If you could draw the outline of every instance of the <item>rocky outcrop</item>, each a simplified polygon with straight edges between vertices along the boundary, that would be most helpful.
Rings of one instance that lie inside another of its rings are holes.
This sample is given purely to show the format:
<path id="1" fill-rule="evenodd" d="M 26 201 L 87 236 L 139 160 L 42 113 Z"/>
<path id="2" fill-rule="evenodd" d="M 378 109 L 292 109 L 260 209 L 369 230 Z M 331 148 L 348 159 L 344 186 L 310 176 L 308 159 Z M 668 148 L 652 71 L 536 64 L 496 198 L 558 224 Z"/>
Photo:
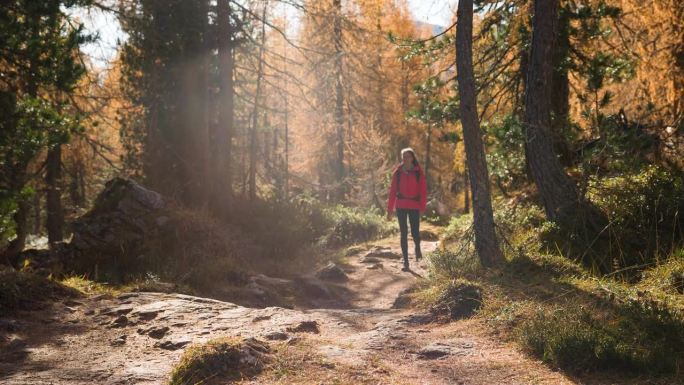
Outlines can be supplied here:
<path id="1" fill-rule="evenodd" d="M 81 273 L 85 273 L 96 277 L 101 274 L 110 274 L 120 279 L 121 272 L 133 272 L 140 271 L 148 261 L 146 259 L 149 245 L 147 241 L 158 237 L 169 220 L 166 202 L 160 194 L 144 188 L 132 180 L 119 178 L 108 181 L 105 188 L 97 198 L 92 209 L 73 223 L 73 237 L 67 249 L 66 268 Z"/>

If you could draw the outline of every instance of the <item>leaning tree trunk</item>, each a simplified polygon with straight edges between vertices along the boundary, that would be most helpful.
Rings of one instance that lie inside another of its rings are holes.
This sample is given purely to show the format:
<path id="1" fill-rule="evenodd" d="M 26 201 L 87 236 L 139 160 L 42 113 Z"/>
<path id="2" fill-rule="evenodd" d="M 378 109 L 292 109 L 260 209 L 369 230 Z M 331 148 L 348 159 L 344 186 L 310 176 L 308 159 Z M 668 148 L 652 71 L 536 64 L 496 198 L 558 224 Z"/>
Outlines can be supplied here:
<path id="1" fill-rule="evenodd" d="M 559 223 L 573 223 L 579 207 L 579 197 L 576 187 L 563 169 L 554 151 L 552 137 L 550 130 L 551 95 L 553 91 L 551 85 L 554 42 L 558 18 L 559 0 L 535 0 L 532 41 L 527 79 L 525 105 L 526 147 L 531 174 L 537 186 L 548 219 Z"/>
<path id="2" fill-rule="evenodd" d="M 473 217 L 475 236 L 475 246 L 481 262 L 485 266 L 489 266 L 503 261 L 503 256 L 496 237 L 490 194 L 490 190 L 487 166 L 476 106 L 476 94 L 472 60 L 472 30 L 473 4 L 472 0 L 460 0 L 458 4 L 457 17 L 456 46 L 457 62 L 457 76 L 460 100 L 460 112 L 472 194 L 473 198 Z"/>

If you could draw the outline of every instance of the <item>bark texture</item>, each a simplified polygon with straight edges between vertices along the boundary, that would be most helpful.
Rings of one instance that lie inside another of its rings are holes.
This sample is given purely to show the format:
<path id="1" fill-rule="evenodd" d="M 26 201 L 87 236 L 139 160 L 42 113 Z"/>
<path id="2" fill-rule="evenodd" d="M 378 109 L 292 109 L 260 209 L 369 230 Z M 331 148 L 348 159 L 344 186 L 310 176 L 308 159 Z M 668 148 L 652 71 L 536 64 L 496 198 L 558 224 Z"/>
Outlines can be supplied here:
<path id="1" fill-rule="evenodd" d="M 460 0 L 458 5 L 456 38 L 457 68 L 457 77 L 460 100 L 460 112 L 473 201 L 473 218 L 475 234 L 475 247 L 481 262 L 485 266 L 490 266 L 504 260 L 496 236 L 490 194 L 490 187 L 484 149 L 477 112 L 475 81 L 474 77 L 472 59 L 472 32 L 473 4 L 472 0 Z"/>
<path id="2" fill-rule="evenodd" d="M 531 174 L 537 186 L 548 219 L 556 222 L 567 223 L 574 221 L 579 205 L 579 196 L 575 185 L 563 169 L 554 151 L 551 129 L 551 102 L 552 91 L 553 51 L 558 20 L 559 0 L 535 0 L 532 41 L 527 78 L 525 103 L 526 149 Z"/>
<path id="3" fill-rule="evenodd" d="M 61 199 L 61 191 L 60 187 L 61 173 L 61 145 L 56 145 L 48 149 L 46 164 L 46 175 L 45 180 L 47 189 L 46 196 L 47 219 L 46 224 L 48 236 L 48 241 L 51 246 L 63 240 L 64 214 Z"/>
<path id="4" fill-rule="evenodd" d="M 210 176 L 215 179 L 211 199 L 211 206 L 216 210 L 223 212 L 231 206 L 233 194 L 233 178 L 231 166 L 234 117 L 234 62 L 232 37 L 233 33 L 230 23 L 231 11 L 228 0 L 217 0 L 217 17 L 218 35 L 217 39 L 219 60 L 220 84 L 218 99 L 218 124 L 214 126 L 214 131 L 212 135 L 212 157 L 211 164 L 213 168 Z"/>

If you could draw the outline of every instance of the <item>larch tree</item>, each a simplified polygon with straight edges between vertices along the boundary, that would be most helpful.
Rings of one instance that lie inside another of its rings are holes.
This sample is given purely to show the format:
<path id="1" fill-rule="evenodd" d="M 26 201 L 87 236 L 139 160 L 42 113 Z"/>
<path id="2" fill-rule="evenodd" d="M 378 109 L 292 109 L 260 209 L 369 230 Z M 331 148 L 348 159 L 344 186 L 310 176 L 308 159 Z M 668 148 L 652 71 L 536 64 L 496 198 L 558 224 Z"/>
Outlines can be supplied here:
<path id="1" fill-rule="evenodd" d="M 473 201 L 473 223 L 475 234 L 475 246 L 482 265 L 490 266 L 503 261 L 503 256 L 497 240 L 490 194 L 490 186 L 484 148 L 477 110 L 477 99 L 473 66 L 472 61 L 472 40 L 473 6 L 472 0 L 459 0 L 457 12 L 456 47 L 456 59 L 458 88 L 460 99 L 460 114 L 463 130 L 463 137 L 468 165 L 468 169 Z"/>

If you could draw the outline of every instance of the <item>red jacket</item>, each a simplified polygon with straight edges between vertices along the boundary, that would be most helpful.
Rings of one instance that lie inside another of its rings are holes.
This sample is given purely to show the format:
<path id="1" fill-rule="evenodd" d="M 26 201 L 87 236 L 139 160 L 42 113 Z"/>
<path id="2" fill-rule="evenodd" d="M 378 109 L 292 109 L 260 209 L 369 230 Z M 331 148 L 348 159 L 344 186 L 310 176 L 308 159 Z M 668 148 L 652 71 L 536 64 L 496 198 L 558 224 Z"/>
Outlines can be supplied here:
<path id="1" fill-rule="evenodd" d="M 392 180 L 388 200 L 388 213 L 394 212 L 395 208 L 410 209 L 418 209 L 421 213 L 425 211 L 427 199 L 427 185 L 425 176 L 420 166 L 415 166 L 407 172 L 403 170 L 401 163 L 395 170 L 392 176 Z M 399 186 L 397 186 L 397 173 L 401 173 L 399 180 Z"/>

